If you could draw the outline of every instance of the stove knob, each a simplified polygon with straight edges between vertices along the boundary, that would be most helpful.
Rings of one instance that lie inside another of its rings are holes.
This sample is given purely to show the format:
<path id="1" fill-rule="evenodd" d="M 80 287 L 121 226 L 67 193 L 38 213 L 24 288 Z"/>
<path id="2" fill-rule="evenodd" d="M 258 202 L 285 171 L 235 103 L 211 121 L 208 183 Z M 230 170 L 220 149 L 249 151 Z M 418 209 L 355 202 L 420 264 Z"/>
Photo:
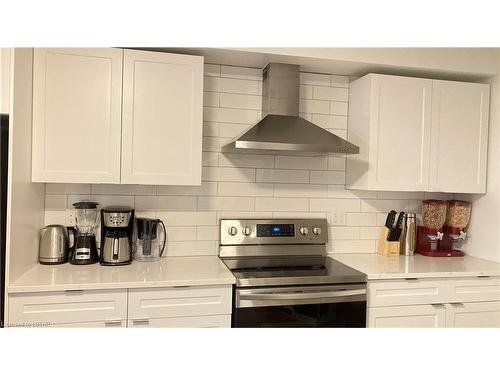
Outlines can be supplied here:
<path id="1" fill-rule="evenodd" d="M 232 236 L 236 235 L 237 233 L 237 228 L 235 227 L 230 227 L 228 230 L 228 234 Z"/>
<path id="2" fill-rule="evenodd" d="M 308 235 L 308 227 L 302 226 L 304 227 L 300 227 L 299 232 L 304 236 Z"/>
<path id="3" fill-rule="evenodd" d="M 250 235 L 252 231 L 250 227 L 246 226 L 247 227 L 243 227 L 242 232 L 245 236 L 249 236 Z"/>
<path id="4" fill-rule="evenodd" d="M 314 235 L 320 235 L 321 233 L 321 228 L 319 227 L 313 227 L 313 231 Z"/>

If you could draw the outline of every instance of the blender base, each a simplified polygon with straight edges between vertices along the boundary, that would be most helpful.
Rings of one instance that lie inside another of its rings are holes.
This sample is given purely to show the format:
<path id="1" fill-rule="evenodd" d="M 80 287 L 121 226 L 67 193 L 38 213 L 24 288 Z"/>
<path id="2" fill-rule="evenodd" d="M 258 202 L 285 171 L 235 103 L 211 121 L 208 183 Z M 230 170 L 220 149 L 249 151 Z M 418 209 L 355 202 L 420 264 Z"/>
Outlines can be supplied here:
<path id="1" fill-rule="evenodd" d="M 422 250 L 418 252 L 420 255 L 432 257 L 462 257 L 466 254 L 462 251 L 458 250 L 437 250 L 433 251 L 429 250 Z"/>

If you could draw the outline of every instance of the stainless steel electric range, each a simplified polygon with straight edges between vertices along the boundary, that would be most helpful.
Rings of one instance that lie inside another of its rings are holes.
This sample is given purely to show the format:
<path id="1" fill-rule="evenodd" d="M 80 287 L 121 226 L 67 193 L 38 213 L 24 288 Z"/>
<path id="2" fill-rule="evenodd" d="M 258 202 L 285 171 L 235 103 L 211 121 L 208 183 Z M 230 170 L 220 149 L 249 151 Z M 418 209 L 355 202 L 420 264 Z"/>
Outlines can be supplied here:
<path id="1" fill-rule="evenodd" d="M 219 256 L 236 278 L 236 284 L 233 291 L 232 327 L 366 327 L 366 275 L 326 256 L 326 245 L 328 241 L 328 232 L 327 221 L 323 219 L 254 219 L 234 220 L 222 219 L 220 225 L 220 241 Z"/>

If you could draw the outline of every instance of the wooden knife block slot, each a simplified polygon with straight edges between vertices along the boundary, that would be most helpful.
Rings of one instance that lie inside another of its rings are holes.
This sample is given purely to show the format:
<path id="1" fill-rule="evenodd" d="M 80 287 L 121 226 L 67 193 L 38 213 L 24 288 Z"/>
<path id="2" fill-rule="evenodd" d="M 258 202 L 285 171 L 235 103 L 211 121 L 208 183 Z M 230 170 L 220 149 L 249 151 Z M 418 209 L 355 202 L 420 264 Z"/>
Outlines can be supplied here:
<path id="1" fill-rule="evenodd" d="M 400 255 L 400 241 L 387 241 L 387 237 L 390 230 L 386 227 L 383 227 L 380 236 L 378 243 L 377 253 L 383 256 L 390 257 L 395 257 Z"/>

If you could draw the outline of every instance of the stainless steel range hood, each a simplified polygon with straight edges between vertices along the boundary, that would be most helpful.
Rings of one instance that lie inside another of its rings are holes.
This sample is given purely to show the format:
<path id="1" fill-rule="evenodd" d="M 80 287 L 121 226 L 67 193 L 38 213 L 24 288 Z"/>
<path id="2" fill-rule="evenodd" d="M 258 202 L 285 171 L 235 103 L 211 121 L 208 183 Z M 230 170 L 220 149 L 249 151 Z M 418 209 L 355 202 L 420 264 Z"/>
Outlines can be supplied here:
<path id="1" fill-rule="evenodd" d="M 233 141 L 222 147 L 222 152 L 252 152 L 286 154 L 295 153 L 306 154 L 328 153 L 359 154 L 359 147 L 300 117 L 299 116 L 299 66 L 295 65 L 275 63 L 269 63 L 263 71 L 263 84 L 262 107 L 264 117 L 259 122 Z"/>

